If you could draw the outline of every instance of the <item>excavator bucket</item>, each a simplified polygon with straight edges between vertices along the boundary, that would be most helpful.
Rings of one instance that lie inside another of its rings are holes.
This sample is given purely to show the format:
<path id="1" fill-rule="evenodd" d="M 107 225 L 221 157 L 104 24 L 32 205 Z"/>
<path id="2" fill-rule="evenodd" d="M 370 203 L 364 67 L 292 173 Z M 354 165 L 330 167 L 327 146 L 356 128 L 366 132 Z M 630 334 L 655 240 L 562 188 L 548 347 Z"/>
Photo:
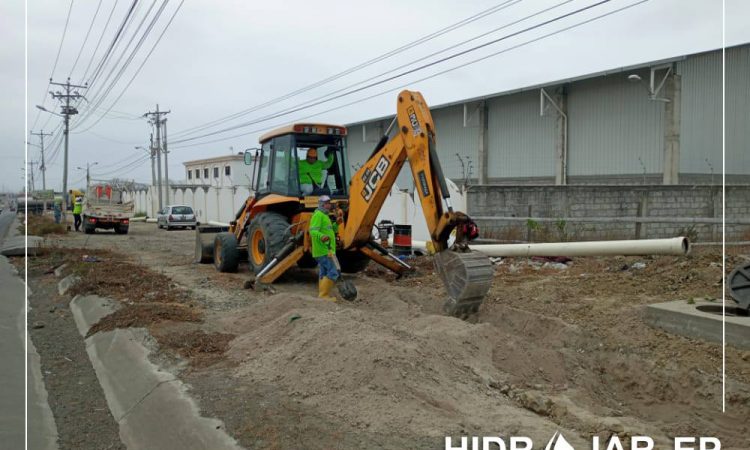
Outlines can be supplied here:
<path id="1" fill-rule="evenodd" d="M 482 253 L 471 251 L 462 253 L 449 250 L 444 250 L 434 255 L 434 264 L 437 272 L 443 282 L 449 298 L 444 305 L 445 314 L 464 318 L 473 313 L 477 312 L 484 298 L 491 286 L 494 270 L 488 257 Z"/>

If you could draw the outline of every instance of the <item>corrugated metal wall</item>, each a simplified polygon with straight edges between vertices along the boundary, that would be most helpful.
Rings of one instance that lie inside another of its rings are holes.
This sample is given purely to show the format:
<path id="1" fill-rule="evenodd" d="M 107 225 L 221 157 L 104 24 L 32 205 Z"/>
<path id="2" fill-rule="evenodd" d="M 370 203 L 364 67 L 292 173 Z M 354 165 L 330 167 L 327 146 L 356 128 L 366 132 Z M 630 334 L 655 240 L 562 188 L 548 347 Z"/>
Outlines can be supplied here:
<path id="1" fill-rule="evenodd" d="M 555 165 L 556 113 L 552 111 L 543 117 L 539 115 L 539 91 L 529 91 L 489 100 L 488 123 L 489 152 L 488 157 L 488 178 L 525 177 L 554 177 Z"/>
<path id="2" fill-rule="evenodd" d="M 722 56 L 720 51 L 691 57 L 677 64 L 677 72 L 681 77 L 682 90 L 680 168 L 680 173 L 710 173 L 710 164 L 717 173 L 721 173 L 722 159 L 722 132 L 721 128 L 722 114 Z"/>
<path id="3" fill-rule="evenodd" d="M 457 105 L 445 108 L 436 109 L 431 111 L 435 125 L 437 136 L 437 151 L 445 176 L 451 179 L 462 180 L 468 173 L 470 163 L 472 172 L 470 178 L 478 178 L 478 155 L 480 128 L 480 120 L 479 102 L 467 104 L 467 126 L 463 127 L 464 117 L 464 109 L 462 105 Z M 458 155 L 464 161 L 464 168 L 462 168 Z"/>
<path id="4" fill-rule="evenodd" d="M 750 174 L 750 45 L 737 48 L 727 49 L 726 78 L 726 170 L 728 174 Z"/>
<path id="5" fill-rule="evenodd" d="M 644 163 L 646 173 L 660 173 L 663 166 L 663 102 L 648 100 L 648 92 L 641 83 L 629 82 L 625 73 L 572 83 L 568 90 L 569 144 L 568 158 L 569 176 L 621 174 L 639 174 L 645 171 L 638 158 Z M 645 80 L 649 80 L 648 71 L 636 72 Z"/>
<path id="6" fill-rule="evenodd" d="M 651 174 L 658 178 L 663 171 L 665 121 L 664 102 L 649 100 L 647 89 L 650 72 L 647 68 L 566 83 L 569 125 L 568 175 L 572 177 Z M 488 118 L 488 176 L 490 180 L 545 177 L 554 179 L 556 148 L 556 112 L 550 109 L 544 117 L 539 116 L 539 89 L 487 99 Z M 721 51 L 691 56 L 675 65 L 682 82 L 680 172 L 687 174 L 708 174 L 721 172 Z M 728 174 L 750 175 L 750 45 L 727 49 L 726 82 L 726 165 Z M 461 180 L 464 175 L 457 154 L 472 164 L 471 178 L 478 179 L 479 116 L 478 101 L 468 104 L 467 127 L 463 126 L 463 105 L 453 105 L 432 110 L 438 135 L 438 150 L 442 165 L 448 178 Z M 371 152 L 388 123 L 378 121 L 367 123 L 367 142 L 362 143 L 362 125 L 351 127 L 348 141 L 351 164 L 361 163 Z M 399 187 L 410 188 L 414 185 L 408 173 L 402 173 L 398 181 Z M 627 76 L 633 73 L 640 75 L 644 83 L 629 82 Z M 555 87 L 546 88 L 551 96 Z M 665 96 L 664 87 L 658 96 Z"/>

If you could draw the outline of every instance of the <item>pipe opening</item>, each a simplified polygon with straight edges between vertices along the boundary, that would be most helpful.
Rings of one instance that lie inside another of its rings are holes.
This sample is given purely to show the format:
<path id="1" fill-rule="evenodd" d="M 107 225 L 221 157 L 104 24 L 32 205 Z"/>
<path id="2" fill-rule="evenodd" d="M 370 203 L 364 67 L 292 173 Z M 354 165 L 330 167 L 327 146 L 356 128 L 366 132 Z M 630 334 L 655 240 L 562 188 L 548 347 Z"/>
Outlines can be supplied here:
<path id="1" fill-rule="evenodd" d="M 704 312 L 721 316 L 722 314 L 722 305 L 701 305 L 696 307 L 697 310 Z M 743 317 L 748 317 L 748 311 L 737 307 L 726 307 L 725 310 L 724 316 L 730 316 L 734 317 L 738 316 Z"/>

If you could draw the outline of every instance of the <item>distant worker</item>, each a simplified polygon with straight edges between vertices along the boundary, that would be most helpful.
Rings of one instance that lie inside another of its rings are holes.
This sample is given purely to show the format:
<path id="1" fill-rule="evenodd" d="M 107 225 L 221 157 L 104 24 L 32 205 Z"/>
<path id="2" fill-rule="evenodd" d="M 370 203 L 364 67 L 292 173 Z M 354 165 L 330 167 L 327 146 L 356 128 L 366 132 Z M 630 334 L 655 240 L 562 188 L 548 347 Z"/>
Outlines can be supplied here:
<path id="1" fill-rule="evenodd" d="M 319 270 L 319 297 L 335 301 L 335 298 L 330 296 L 331 291 L 340 275 L 333 259 L 335 257 L 336 245 L 335 241 L 338 228 L 338 223 L 332 222 L 329 215 L 333 209 L 333 205 L 329 196 L 323 194 L 318 201 L 318 207 L 315 211 L 310 221 L 309 232 L 312 243 L 312 255 L 318 264 Z"/>
<path id="2" fill-rule="evenodd" d="M 61 220 L 61 208 L 59 204 L 58 203 L 54 203 L 53 207 L 53 211 L 54 219 L 56 224 L 60 224 Z"/>
<path id="3" fill-rule="evenodd" d="M 73 207 L 74 225 L 75 231 L 79 231 L 81 224 L 81 216 L 83 204 L 82 197 L 76 197 Z"/>
<path id="4" fill-rule="evenodd" d="M 332 165 L 334 161 L 333 155 L 331 154 L 332 150 L 326 151 L 327 161 L 318 161 L 317 149 L 310 147 L 306 154 L 306 160 L 299 160 L 299 174 L 301 192 L 305 195 L 310 195 L 322 187 L 324 182 L 323 175 L 323 171 L 329 169 Z"/>

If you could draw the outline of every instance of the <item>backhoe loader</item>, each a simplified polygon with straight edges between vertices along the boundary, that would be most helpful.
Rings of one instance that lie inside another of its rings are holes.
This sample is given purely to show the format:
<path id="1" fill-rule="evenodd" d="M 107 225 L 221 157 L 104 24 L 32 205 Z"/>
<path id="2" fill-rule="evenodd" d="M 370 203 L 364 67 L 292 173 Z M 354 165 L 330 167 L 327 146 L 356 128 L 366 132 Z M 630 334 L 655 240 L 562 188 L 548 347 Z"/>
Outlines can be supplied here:
<path id="1" fill-rule="evenodd" d="M 199 226 L 196 242 L 196 258 L 202 262 L 213 262 L 219 271 L 237 271 L 240 254 L 246 251 L 250 268 L 259 283 L 270 284 L 293 266 L 314 267 L 316 262 L 310 255 L 311 245 L 307 227 L 320 195 L 330 195 L 334 204 L 335 219 L 339 224 L 336 249 L 342 272 L 349 273 L 361 271 L 372 260 L 399 274 L 409 271 L 411 267 L 384 248 L 372 235 L 373 225 L 404 163 L 408 159 L 435 252 L 434 265 L 448 292 L 444 310 L 447 314 L 464 317 L 477 311 L 491 284 L 493 272 L 489 258 L 469 248 L 467 231 L 472 223 L 467 215 L 453 209 L 436 150 L 436 131 L 428 106 L 419 92 L 405 90 L 398 95 L 396 116 L 368 159 L 348 181 L 345 146 L 346 127 L 337 125 L 310 123 L 296 123 L 270 132 L 260 137 L 261 148 L 245 152 L 245 164 L 254 164 L 253 191 L 227 229 Z M 312 148 L 318 158 L 325 157 L 325 171 L 317 184 L 309 177 L 300 178 L 299 164 Z M 449 238 L 455 229 L 455 240 L 449 245 Z"/>

